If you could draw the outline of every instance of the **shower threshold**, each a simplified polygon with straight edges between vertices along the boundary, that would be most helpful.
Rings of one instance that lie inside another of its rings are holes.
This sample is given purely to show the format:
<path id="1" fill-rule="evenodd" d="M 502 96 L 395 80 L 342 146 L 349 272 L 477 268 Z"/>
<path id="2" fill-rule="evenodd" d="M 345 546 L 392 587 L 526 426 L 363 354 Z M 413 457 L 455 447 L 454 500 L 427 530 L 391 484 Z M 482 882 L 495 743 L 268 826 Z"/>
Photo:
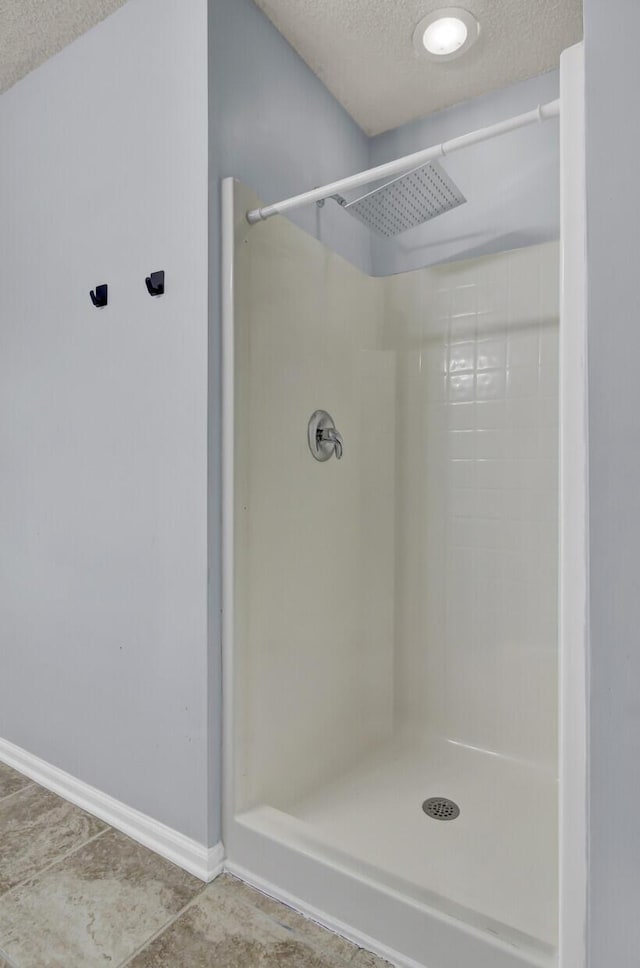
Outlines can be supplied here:
<path id="1" fill-rule="evenodd" d="M 370 885 L 376 885 L 417 909 L 436 912 L 513 953 L 514 961 L 505 960 L 504 965 L 551 966 L 554 962 L 557 927 L 557 782 L 551 770 L 437 739 L 407 743 L 406 739 L 388 745 L 360 761 L 348 772 L 291 805 L 260 805 L 236 817 L 238 825 L 259 838 L 288 848 Z M 445 823 L 425 815 L 422 804 L 430 797 L 450 798 L 460 807 L 460 815 Z"/>

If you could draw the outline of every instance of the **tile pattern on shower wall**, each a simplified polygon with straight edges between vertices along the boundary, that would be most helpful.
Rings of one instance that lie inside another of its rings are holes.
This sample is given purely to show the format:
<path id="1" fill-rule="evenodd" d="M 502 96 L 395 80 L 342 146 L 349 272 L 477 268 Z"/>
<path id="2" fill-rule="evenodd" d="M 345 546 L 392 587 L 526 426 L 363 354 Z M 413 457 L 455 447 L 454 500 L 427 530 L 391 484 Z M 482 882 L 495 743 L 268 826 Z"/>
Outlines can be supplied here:
<path id="1" fill-rule="evenodd" d="M 413 331 L 404 333 L 407 398 L 404 402 L 413 445 L 404 447 L 410 484 L 404 484 L 409 525 L 402 534 L 410 575 L 405 575 L 412 599 L 423 589 L 421 609 L 401 632 L 401 652 L 408 718 L 414 722 L 424 717 L 430 729 L 462 742 L 540 762 L 554 762 L 556 743 L 557 636 L 558 314 L 558 246 L 554 243 L 425 271 L 418 299 L 422 309 L 413 315 Z"/>

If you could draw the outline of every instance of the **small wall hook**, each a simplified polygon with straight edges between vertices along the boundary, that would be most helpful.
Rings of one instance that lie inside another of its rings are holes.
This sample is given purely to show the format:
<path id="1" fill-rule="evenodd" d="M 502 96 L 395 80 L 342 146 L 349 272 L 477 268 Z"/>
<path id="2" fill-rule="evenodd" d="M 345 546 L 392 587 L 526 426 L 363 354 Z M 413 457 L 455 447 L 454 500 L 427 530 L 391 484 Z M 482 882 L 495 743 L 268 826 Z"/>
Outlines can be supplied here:
<path id="1" fill-rule="evenodd" d="M 165 293 L 165 271 L 157 271 L 151 273 L 145 280 L 148 292 L 152 296 L 159 296 Z"/>
<path id="2" fill-rule="evenodd" d="M 95 291 L 91 290 L 89 295 L 94 306 L 98 308 L 102 308 L 108 304 L 108 286 L 104 284 L 96 287 Z"/>

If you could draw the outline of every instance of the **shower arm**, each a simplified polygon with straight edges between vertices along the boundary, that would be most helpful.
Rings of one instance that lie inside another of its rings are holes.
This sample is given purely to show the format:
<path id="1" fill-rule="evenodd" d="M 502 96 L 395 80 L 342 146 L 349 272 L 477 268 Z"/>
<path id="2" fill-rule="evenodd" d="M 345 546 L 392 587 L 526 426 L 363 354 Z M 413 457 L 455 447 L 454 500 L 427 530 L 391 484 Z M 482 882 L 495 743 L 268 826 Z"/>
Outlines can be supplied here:
<path id="1" fill-rule="evenodd" d="M 348 190 L 362 187 L 381 179 L 404 174 L 429 162 L 469 146 L 481 143 L 524 127 L 560 116 L 560 99 L 541 105 L 530 111 L 403 157 L 265 207 L 248 211 L 246 215 L 247 221 L 252 225 L 278 214 L 283 214 L 308 204 L 319 201 Z"/>

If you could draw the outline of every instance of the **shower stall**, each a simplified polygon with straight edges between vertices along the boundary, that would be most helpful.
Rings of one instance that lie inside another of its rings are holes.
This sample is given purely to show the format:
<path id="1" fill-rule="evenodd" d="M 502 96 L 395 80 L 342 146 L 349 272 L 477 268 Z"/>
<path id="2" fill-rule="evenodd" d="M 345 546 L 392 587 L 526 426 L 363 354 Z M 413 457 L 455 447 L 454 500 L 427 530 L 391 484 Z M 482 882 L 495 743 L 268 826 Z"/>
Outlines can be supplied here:
<path id="1" fill-rule="evenodd" d="M 250 882 L 407 968 L 515 968 L 557 965 L 560 920 L 572 914 L 559 895 L 575 888 L 570 837 L 559 817 L 581 782 L 574 755 L 559 742 L 559 725 L 580 689 L 579 668 L 567 678 L 562 644 L 573 627 L 562 570 L 571 551 L 569 494 L 559 493 L 560 435 L 572 431 L 570 406 L 560 411 L 560 374 L 580 330 L 561 335 L 572 297 L 570 259 L 561 284 L 561 256 L 575 232 L 563 212 L 563 240 L 385 277 L 369 277 L 283 217 L 255 224 L 269 212 L 249 188 L 227 179 L 224 186 L 225 244 L 225 830 L 228 867 Z M 438 166 L 388 188 L 383 200 L 370 193 L 353 213 L 380 231 L 397 221 L 404 191 L 408 209 L 418 210 L 440 175 Z M 465 203 L 455 186 L 447 182 L 448 205 Z M 574 762 L 572 779 L 561 773 L 567 756 Z"/>

